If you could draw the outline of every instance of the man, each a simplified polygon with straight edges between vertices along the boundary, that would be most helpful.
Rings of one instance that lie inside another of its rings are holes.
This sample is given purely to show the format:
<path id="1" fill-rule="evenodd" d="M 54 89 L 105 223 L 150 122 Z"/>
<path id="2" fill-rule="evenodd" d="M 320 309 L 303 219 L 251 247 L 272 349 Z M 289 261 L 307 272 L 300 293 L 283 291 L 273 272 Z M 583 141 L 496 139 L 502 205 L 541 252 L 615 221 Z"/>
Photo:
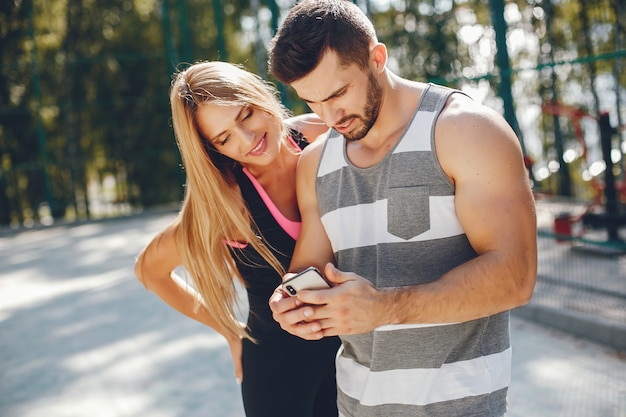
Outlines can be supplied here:
<path id="1" fill-rule="evenodd" d="M 290 271 L 298 271 L 310 265 L 317 266 L 335 286 L 329 290 L 300 291 L 297 297 L 289 297 L 278 288 L 269 302 L 276 320 L 289 332 L 308 340 L 339 334 L 344 345 L 337 359 L 338 407 L 343 416 L 456 416 L 491 417 L 504 415 L 510 374 L 509 310 L 529 302 L 536 278 L 536 223 L 534 202 L 517 137 L 501 116 L 457 91 L 404 79 L 386 69 L 387 51 L 377 40 L 373 26 L 357 6 L 346 0 L 304 0 L 292 9 L 270 45 L 270 70 L 280 81 L 290 84 L 315 113 L 333 128 L 326 138 L 305 149 L 298 166 L 297 187 L 303 226 Z"/>

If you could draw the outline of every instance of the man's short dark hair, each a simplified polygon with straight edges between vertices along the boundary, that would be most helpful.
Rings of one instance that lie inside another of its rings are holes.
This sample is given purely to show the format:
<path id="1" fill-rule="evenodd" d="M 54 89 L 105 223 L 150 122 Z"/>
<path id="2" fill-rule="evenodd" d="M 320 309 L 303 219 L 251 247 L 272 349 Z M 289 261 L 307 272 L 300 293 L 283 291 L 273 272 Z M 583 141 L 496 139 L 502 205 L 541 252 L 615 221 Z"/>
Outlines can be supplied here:
<path id="1" fill-rule="evenodd" d="M 269 70 L 281 82 L 289 84 L 304 77 L 316 68 L 325 53 L 332 50 L 337 53 L 340 63 L 345 66 L 355 63 L 362 69 L 368 65 L 370 48 L 373 42 L 377 42 L 375 31 L 367 16 L 354 4 L 348 0 L 304 0 L 293 7 L 273 38 L 269 47 Z"/>

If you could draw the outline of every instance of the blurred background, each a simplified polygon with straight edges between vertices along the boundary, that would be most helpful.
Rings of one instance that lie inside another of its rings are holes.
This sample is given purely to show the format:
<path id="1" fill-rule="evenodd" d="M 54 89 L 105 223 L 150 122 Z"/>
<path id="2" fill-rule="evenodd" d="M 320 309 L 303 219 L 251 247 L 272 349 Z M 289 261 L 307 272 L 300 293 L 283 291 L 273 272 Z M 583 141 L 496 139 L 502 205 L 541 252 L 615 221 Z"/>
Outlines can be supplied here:
<path id="1" fill-rule="evenodd" d="M 164 207 L 176 209 L 182 200 L 185 178 L 171 125 L 168 98 L 172 75 L 187 64 L 202 60 L 224 60 L 240 64 L 276 84 L 284 104 L 296 114 L 309 111 L 288 86 L 281 85 L 267 74 L 267 45 L 293 0 L 6 0 L 0 3 L 0 230 L 15 231 L 126 216 Z M 381 41 L 388 45 L 390 68 L 401 76 L 455 87 L 500 112 L 518 135 L 536 198 L 539 227 L 539 277 L 533 304 L 609 321 L 608 329 L 580 325 L 580 321 L 532 312 L 533 317 L 626 350 L 626 179 L 624 173 L 626 99 L 626 1 L 612 0 L 354 0 L 374 22 Z"/>
<path id="2" fill-rule="evenodd" d="M 137 416 L 242 415 L 238 389 L 234 383 L 226 343 L 145 293 L 131 273 L 135 254 L 175 215 L 183 196 L 184 173 L 171 126 L 168 93 L 174 71 L 199 60 L 222 60 L 240 64 L 276 84 L 284 104 L 296 114 L 308 111 L 289 88 L 268 77 L 266 46 L 294 0 L 0 0 L 0 333 L 0 414 L 15 416 L 46 415 Z M 538 223 L 538 280 L 531 303 L 515 311 L 512 329 L 516 347 L 511 416 L 626 416 L 626 208 L 626 179 L 624 173 L 626 146 L 626 1 L 617 0 L 355 0 L 373 21 L 390 54 L 389 68 L 404 77 L 456 87 L 502 114 L 518 135 L 536 198 Z"/>
<path id="3" fill-rule="evenodd" d="M 0 226 L 15 228 L 123 215 L 154 206 L 181 202 L 184 179 L 170 121 L 168 93 L 173 73 L 184 64 L 202 60 L 222 60 L 238 63 L 268 79 L 266 46 L 293 0 L 5 0 L 0 5 Z M 502 113 L 519 136 L 536 193 L 545 196 L 572 199 L 585 205 L 583 212 L 609 212 L 611 222 L 621 222 L 620 208 L 626 194 L 624 179 L 626 70 L 626 2 L 615 0 L 357 0 L 357 4 L 373 19 L 381 41 L 388 45 L 391 69 L 404 77 L 456 87 Z M 308 111 L 289 88 L 278 84 L 284 102 L 295 114 Z M 567 218 L 559 231 L 575 225 L 577 218 Z M 604 219 L 589 218 L 587 222 L 606 226 Z M 616 240 L 619 230 L 613 230 L 609 240 Z"/>

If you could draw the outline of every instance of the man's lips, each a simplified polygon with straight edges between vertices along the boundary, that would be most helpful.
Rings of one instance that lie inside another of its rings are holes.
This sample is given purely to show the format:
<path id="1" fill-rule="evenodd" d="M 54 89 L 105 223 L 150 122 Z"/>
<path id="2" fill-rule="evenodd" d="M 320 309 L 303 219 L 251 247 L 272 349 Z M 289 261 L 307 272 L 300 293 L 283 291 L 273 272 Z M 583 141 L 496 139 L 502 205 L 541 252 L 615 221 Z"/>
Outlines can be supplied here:
<path id="1" fill-rule="evenodd" d="M 352 126 L 355 119 L 357 118 L 352 117 L 347 120 L 343 121 L 343 123 L 339 123 L 334 126 L 335 127 L 333 128 L 339 132 L 345 132 L 349 130 Z"/>

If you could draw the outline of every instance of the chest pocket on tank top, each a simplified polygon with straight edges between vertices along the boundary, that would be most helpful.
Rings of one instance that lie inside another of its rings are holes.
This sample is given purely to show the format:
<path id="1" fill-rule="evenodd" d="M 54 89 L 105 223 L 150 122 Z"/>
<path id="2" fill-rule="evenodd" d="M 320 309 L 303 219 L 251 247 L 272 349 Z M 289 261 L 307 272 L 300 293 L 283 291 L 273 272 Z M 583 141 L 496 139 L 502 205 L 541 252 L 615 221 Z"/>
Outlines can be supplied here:
<path id="1" fill-rule="evenodd" d="M 387 199 L 387 229 L 389 233 L 406 240 L 410 239 L 421 234 L 430 229 L 429 186 L 418 186 L 416 187 L 407 187 L 389 188 Z"/>

